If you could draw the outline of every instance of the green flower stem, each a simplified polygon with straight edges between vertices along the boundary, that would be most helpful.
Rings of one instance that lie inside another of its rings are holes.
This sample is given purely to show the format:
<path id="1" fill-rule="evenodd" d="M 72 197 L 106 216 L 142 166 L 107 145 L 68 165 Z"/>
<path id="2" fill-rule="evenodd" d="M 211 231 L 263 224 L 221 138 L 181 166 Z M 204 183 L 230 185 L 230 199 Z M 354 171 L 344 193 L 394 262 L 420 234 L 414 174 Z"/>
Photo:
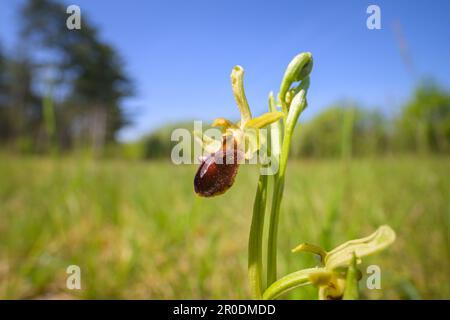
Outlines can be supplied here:
<path id="1" fill-rule="evenodd" d="M 307 77 L 302 83 L 299 92 L 295 95 L 286 118 L 286 122 L 284 128 L 284 133 L 280 158 L 279 170 L 278 171 L 274 178 L 274 187 L 273 191 L 268 240 L 267 267 L 267 285 L 269 286 L 277 280 L 277 238 L 279 219 L 279 215 L 284 188 L 285 174 L 293 132 L 300 114 L 306 108 L 306 93 L 309 86 L 309 80 Z"/>
<path id="2" fill-rule="evenodd" d="M 258 185 L 254 202 L 252 220 L 249 239 L 248 254 L 248 272 L 251 294 L 256 299 L 261 299 L 263 290 L 263 277 L 262 254 L 262 244 L 265 210 L 266 206 L 267 188 L 268 176 L 260 174 Z"/>
<path id="3" fill-rule="evenodd" d="M 277 276 L 277 264 L 276 266 L 277 258 L 277 238 L 279 217 L 279 213 L 281 204 L 281 200 L 283 195 L 284 189 L 284 175 L 287 162 L 287 157 L 284 156 L 287 136 L 285 136 L 283 143 L 279 169 L 278 173 L 274 177 L 274 185 L 272 197 L 272 203 L 269 228 L 268 239 L 267 264 L 267 284 L 268 286 L 276 280 Z"/>
<path id="4" fill-rule="evenodd" d="M 305 285 L 311 284 L 310 275 L 321 271 L 323 268 L 312 268 L 308 269 L 304 269 L 299 271 L 294 272 L 283 277 L 269 286 L 263 295 L 263 299 L 269 300 L 270 299 L 274 299 L 291 290 L 297 287 Z"/>
<path id="5" fill-rule="evenodd" d="M 274 185 L 268 238 L 267 263 L 267 287 L 275 282 L 277 277 L 276 262 L 277 236 L 279 215 L 284 186 L 284 179 L 293 132 L 300 114 L 306 106 L 306 94 L 309 84 L 309 76 L 312 66 L 312 58 L 310 53 L 298 55 L 289 65 L 282 82 L 280 99 L 283 112 L 283 125 L 276 123 L 271 124 L 272 151 L 274 156 L 279 159 L 278 170 L 274 177 Z M 262 298 L 265 287 L 263 283 L 262 243 L 266 204 L 268 179 L 267 175 L 260 175 L 253 210 L 253 214 L 249 239 L 249 258 L 248 263 L 250 287 L 253 297 L 258 299 Z M 232 72 L 231 77 L 234 96 L 241 113 L 241 127 L 245 127 L 246 123 L 251 120 L 251 114 L 244 91 L 243 80 L 244 69 L 237 65 Z M 274 117 L 278 114 L 273 92 L 269 94 L 269 109 Z M 288 103 L 285 95 L 293 82 L 301 81 L 300 85 L 292 92 Z M 293 283 L 299 283 L 296 279 Z"/>
<path id="6" fill-rule="evenodd" d="M 357 259 L 355 254 L 354 253 L 351 262 L 347 271 L 346 281 L 346 285 L 344 291 L 343 300 L 358 300 L 359 298 L 358 283 L 358 278 L 359 276 L 357 266 L 356 268 Z"/>
<path id="7" fill-rule="evenodd" d="M 261 299 L 265 288 L 264 282 L 265 278 L 263 274 L 263 265 L 262 261 L 263 257 L 263 235 L 268 185 L 268 174 L 261 174 L 259 178 L 253 209 L 253 214 L 249 238 L 248 271 L 249 280 L 250 284 L 250 288 L 252 295 L 255 299 Z M 270 153 L 278 157 L 280 153 L 281 139 L 280 121 L 276 121 L 270 125 L 271 127 L 271 134 L 268 142 L 270 145 Z M 270 92 L 268 101 L 270 112 L 277 112 L 275 101 L 272 92 Z"/>
<path id="8" fill-rule="evenodd" d="M 270 136 L 271 154 L 276 161 L 279 161 L 279 159 L 281 151 L 282 139 L 283 129 L 282 122 L 280 121 L 274 122 L 276 123 L 271 124 L 270 132 Z M 268 101 L 269 103 L 269 110 L 272 112 L 278 111 L 277 108 L 273 92 L 270 92 Z"/>

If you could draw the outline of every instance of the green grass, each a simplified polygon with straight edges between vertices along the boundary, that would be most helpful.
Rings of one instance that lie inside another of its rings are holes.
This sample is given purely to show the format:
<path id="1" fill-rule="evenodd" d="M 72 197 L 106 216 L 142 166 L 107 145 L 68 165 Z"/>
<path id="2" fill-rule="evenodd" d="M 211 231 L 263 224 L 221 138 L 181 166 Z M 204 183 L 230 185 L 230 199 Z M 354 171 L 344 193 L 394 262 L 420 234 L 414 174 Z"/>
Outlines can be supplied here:
<path id="1" fill-rule="evenodd" d="M 196 166 L 177 166 L 161 162 L 128 162 L 105 160 L 30 158 L 0 155 L 0 298 L 148 298 L 153 299 L 176 298 L 187 299 L 250 298 L 247 283 L 247 241 L 257 177 L 256 168 L 241 167 L 234 187 L 225 194 L 216 198 L 202 199 L 194 195 L 192 183 Z M 290 249 L 305 241 L 325 245 L 328 249 L 347 240 L 368 235 L 382 224 L 390 224 L 397 231 L 397 241 L 385 251 L 365 261 L 361 269 L 366 280 L 365 268 L 370 264 L 378 264 L 382 271 L 382 290 L 363 290 L 362 298 L 450 298 L 450 244 L 449 239 L 450 193 L 450 159 L 433 157 L 401 157 L 393 158 L 355 160 L 346 168 L 337 160 L 289 162 L 280 222 L 279 257 L 279 275 L 315 264 L 314 257 L 290 253 Z M 65 290 L 67 265 L 80 265 L 82 274 L 82 289 L 78 291 Z M 299 288 L 283 298 L 316 298 L 315 288 Z"/>

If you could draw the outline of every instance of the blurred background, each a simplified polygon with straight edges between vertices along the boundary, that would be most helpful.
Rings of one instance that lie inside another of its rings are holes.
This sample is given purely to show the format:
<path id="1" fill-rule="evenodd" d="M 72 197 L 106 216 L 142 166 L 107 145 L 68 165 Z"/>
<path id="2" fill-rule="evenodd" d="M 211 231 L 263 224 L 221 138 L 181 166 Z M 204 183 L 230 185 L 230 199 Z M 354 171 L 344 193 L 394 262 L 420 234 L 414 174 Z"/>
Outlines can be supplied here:
<path id="1" fill-rule="evenodd" d="M 280 223 L 279 275 L 317 264 L 313 257 L 291 254 L 290 249 L 305 241 L 330 249 L 347 240 L 368 235 L 380 225 L 389 224 L 397 231 L 397 241 L 387 250 L 363 262 L 362 298 L 373 299 L 450 299 L 450 47 L 450 3 L 446 1 L 317 1 L 130 1 L 0 0 L 0 298 L 76 298 L 210 299 L 249 298 L 247 283 L 247 239 L 258 172 L 254 166 L 241 166 L 235 185 L 224 195 L 210 199 L 199 199 L 192 190 L 196 166 L 171 164 L 171 133 L 174 128 L 192 129 L 194 119 L 209 123 L 218 116 L 237 120 L 239 115 L 232 95 L 229 76 L 234 64 L 244 66 L 247 96 L 254 116 L 266 112 L 268 92 L 278 90 L 286 65 L 298 52 L 309 51 L 315 56 L 307 107 L 302 115 L 293 143 Z M 382 272 L 382 290 L 370 290 L 365 287 L 367 265 L 378 264 Z M 381 30 L 368 30 L 366 8 L 373 3 L 381 8 Z M 68 5 L 75 4 L 81 8 L 81 30 L 69 30 L 66 25 Z M 67 266 L 81 266 L 81 290 L 66 289 Z M 316 288 L 296 288 L 283 299 L 316 298 Z"/>

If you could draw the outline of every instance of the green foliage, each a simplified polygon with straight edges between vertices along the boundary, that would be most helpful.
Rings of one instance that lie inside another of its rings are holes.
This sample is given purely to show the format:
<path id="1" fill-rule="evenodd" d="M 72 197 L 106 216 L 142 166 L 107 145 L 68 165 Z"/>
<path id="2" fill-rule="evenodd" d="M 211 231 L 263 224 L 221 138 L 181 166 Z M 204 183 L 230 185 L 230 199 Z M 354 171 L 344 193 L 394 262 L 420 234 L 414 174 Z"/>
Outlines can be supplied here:
<path id="1" fill-rule="evenodd" d="M 163 126 L 157 129 L 147 136 L 142 139 L 144 147 L 144 157 L 148 159 L 170 159 L 171 155 L 172 148 L 179 142 L 175 141 L 171 141 L 171 136 L 173 131 L 177 129 L 186 129 L 191 135 L 194 129 L 193 126 L 193 122 L 181 122 L 177 124 Z M 192 149 L 195 142 L 191 138 L 191 146 Z M 207 130 L 206 126 L 203 130 Z"/>
<path id="2" fill-rule="evenodd" d="M 432 82 L 423 84 L 417 88 L 413 96 L 403 109 L 397 125 L 397 134 L 398 142 L 403 149 L 424 152 L 428 151 L 437 152 L 450 152 L 450 93 L 444 90 Z"/>
<path id="3" fill-rule="evenodd" d="M 8 109 L 6 108 L 7 102 L 6 89 L 7 85 L 6 72 L 7 59 L 3 53 L 0 45 L 0 141 L 4 141 L 8 139 L 9 134 L 11 131 L 11 124 L 8 118 Z"/>
<path id="4" fill-rule="evenodd" d="M 4 76 L 5 82 L 1 89 L 2 90 L 3 102 L 2 111 L 0 116 L 5 118 L 0 121 L 9 123 L 2 130 L 3 140 L 7 141 L 11 139 L 15 139 L 20 150 L 26 152 L 31 151 L 33 147 L 36 150 L 42 150 L 43 145 L 37 142 L 36 138 L 42 136 L 42 109 L 40 105 L 40 98 L 32 88 L 34 79 L 32 62 L 26 56 L 12 57 L 5 58 L 4 67 Z"/>
<path id="5" fill-rule="evenodd" d="M 310 121 L 300 125 L 297 135 L 297 144 L 293 146 L 293 155 L 303 157 L 338 157 L 346 154 L 351 155 L 364 155 L 382 153 L 386 152 L 387 146 L 388 135 L 386 131 L 386 121 L 379 113 L 354 107 L 338 105 L 328 108 Z"/>
<path id="6" fill-rule="evenodd" d="M 65 4 L 50 0 L 27 0 L 22 7 L 20 20 L 22 44 L 20 51 L 14 53 L 14 58 L 9 58 L 6 69 L 0 56 L 0 124 L 11 123 L 0 130 L 1 138 L 20 145 L 21 140 L 30 141 L 31 151 L 52 151 L 56 142 L 63 149 L 91 146 L 94 151 L 101 151 L 105 145 L 115 141 L 117 131 L 129 123 L 121 107 L 122 99 L 133 93 L 132 85 L 123 69 L 123 64 L 115 49 L 103 41 L 88 17 L 84 15 L 82 29 L 70 32 L 65 28 L 66 8 Z M 50 87 L 53 95 L 49 95 Z"/>

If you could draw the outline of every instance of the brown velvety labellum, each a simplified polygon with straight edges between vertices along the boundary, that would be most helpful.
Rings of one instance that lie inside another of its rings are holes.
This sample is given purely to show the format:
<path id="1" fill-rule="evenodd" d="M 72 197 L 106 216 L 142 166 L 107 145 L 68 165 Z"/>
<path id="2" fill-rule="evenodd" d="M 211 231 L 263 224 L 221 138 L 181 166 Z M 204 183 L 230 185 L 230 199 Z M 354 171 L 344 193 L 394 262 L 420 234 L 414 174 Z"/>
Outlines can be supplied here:
<path id="1" fill-rule="evenodd" d="M 194 179 L 194 189 L 197 194 L 204 197 L 210 197 L 222 194 L 228 190 L 233 185 L 238 169 L 240 160 L 242 159 L 242 153 L 237 148 L 235 143 L 231 143 L 231 147 L 226 147 L 224 142 L 224 147 L 215 153 L 209 155 L 200 165 Z"/>

